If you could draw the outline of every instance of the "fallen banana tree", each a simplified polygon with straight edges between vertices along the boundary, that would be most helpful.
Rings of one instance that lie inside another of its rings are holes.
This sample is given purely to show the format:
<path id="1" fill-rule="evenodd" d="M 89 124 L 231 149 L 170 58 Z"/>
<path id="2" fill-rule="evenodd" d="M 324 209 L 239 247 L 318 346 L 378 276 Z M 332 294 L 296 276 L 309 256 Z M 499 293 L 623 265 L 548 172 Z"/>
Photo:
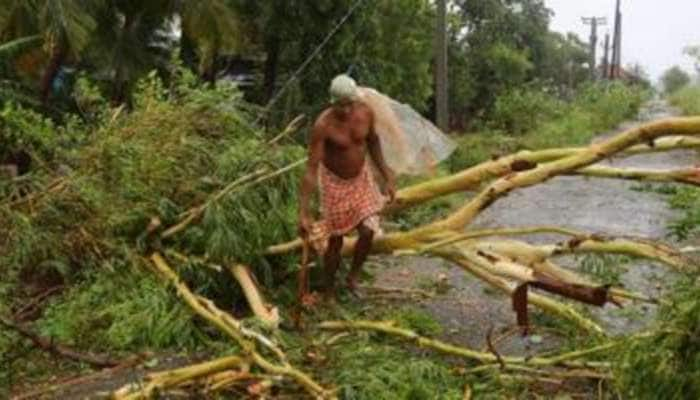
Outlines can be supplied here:
<path id="1" fill-rule="evenodd" d="M 579 300 L 588 299 L 590 304 L 602 305 L 609 301 L 620 305 L 623 298 L 654 302 L 659 301 L 617 288 L 594 283 L 573 271 L 558 266 L 553 260 L 557 256 L 576 253 L 614 253 L 646 258 L 660 262 L 680 271 L 689 271 L 695 267 L 683 254 L 669 246 L 641 238 L 618 237 L 573 231 L 562 227 L 537 227 L 470 231 L 467 226 L 484 210 L 499 199 L 519 189 L 543 183 L 557 176 L 575 174 L 595 177 L 668 182 L 697 185 L 700 181 L 700 169 L 692 167 L 667 171 L 630 170 L 593 165 L 602 160 L 646 153 L 699 147 L 700 117 L 666 119 L 644 124 L 587 147 L 521 152 L 487 161 L 450 176 L 438 178 L 405 188 L 398 192 L 396 201 L 386 209 L 388 213 L 411 207 L 447 194 L 478 190 L 464 205 L 445 217 L 405 232 L 394 232 L 374 240 L 373 253 L 398 255 L 424 253 L 445 258 L 509 295 L 514 295 L 523 284 L 534 284 L 543 290 Z M 528 302 L 546 311 L 571 320 L 587 331 L 602 334 L 604 330 L 569 306 L 544 295 L 530 293 Z M 567 236 L 568 240 L 548 245 L 534 246 L 521 241 L 485 239 L 483 237 L 533 233 L 545 231 Z M 298 240 L 269 247 L 267 254 L 281 254 L 300 250 L 302 241 Z M 349 254 L 354 246 L 354 240 L 346 240 L 343 254 Z"/>

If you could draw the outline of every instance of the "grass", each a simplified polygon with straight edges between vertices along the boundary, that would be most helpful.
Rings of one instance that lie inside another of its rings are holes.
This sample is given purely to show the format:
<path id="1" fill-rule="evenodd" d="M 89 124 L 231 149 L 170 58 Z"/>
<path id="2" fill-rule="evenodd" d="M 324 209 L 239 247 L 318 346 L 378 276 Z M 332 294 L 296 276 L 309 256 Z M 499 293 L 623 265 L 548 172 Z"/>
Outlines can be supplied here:
<path id="1" fill-rule="evenodd" d="M 458 138 L 459 147 L 448 162 L 450 171 L 458 171 L 497 156 L 502 156 L 521 150 L 531 150 L 549 148 L 580 146 L 588 144 L 596 135 L 614 128 L 620 123 L 636 115 L 643 101 L 647 98 L 648 94 L 640 89 L 623 86 L 619 84 L 613 84 L 609 86 L 592 86 L 584 88 L 572 102 L 560 104 L 561 109 L 550 117 L 537 121 L 532 128 L 528 129 L 521 134 L 500 130 L 489 129 L 466 134 Z"/>
<path id="2" fill-rule="evenodd" d="M 686 186 L 666 184 L 655 184 L 648 183 L 634 186 L 633 190 L 656 193 L 665 196 L 671 208 L 678 211 L 679 216 L 671 220 L 667 227 L 671 238 L 680 241 L 696 238 L 700 232 L 700 188 L 693 186 Z"/>
<path id="3" fill-rule="evenodd" d="M 693 238 L 697 238 L 700 231 L 700 189 L 696 187 L 685 186 L 680 188 L 673 194 L 669 197 L 669 203 L 673 209 L 679 210 L 681 215 L 672 221 L 669 225 L 669 229 L 673 238 L 680 240 L 685 240 Z"/>
<path id="4" fill-rule="evenodd" d="M 309 323 L 310 331 L 305 332 L 306 339 L 286 333 L 284 337 L 290 347 L 296 348 L 293 361 L 298 365 L 305 365 L 320 381 L 333 382 L 340 398 L 346 400 L 384 400 L 407 399 L 425 400 L 442 399 L 462 399 L 465 385 L 470 385 L 475 398 L 498 399 L 523 396 L 528 389 L 515 385 L 505 385 L 490 375 L 464 376 L 464 370 L 476 364 L 459 359 L 446 358 L 433 351 L 420 349 L 409 343 L 379 333 L 357 332 L 334 339 L 336 332 L 314 331 L 313 324 Z M 354 319 L 391 320 L 401 327 L 410 329 L 430 337 L 440 336 L 442 326 L 429 313 L 415 305 L 406 305 L 391 301 L 382 307 L 369 307 L 361 302 L 349 301 L 338 303 L 333 309 L 323 308 L 308 317 L 315 321 L 337 318 Z"/>
<path id="5" fill-rule="evenodd" d="M 680 89 L 671 95 L 669 99 L 672 104 L 677 107 L 680 108 L 684 115 L 700 115 L 700 85 L 692 85 L 690 86 L 686 86 Z"/>
<path id="6" fill-rule="evenodd" d="M 619 349 L 615 354 L 616 378 L 618 389 L 626 398 L 647 399 L 689 399 L 700 398 L 700 342 L 699 338 L 700 328 L 700 288 L 698 276 L 687 276 L 676 284 L 670 298 L 671 304 L 662 306 L 656 326 L 656 333 L 648 338 L 641 340 L 630 340 L 629 344 Z"/>
<path id="7" fill-rule="evenodd" d="M 618 286 L 622 283 L 621 278 L 628 268 L 624 266 L 631 261 L 630 257 L 626 256 L 606 254 L 588 254 L 581 257 L 578 261 L 580 270 L 585 273 L 593 277 L 602 284 L 608 284 Z"/>

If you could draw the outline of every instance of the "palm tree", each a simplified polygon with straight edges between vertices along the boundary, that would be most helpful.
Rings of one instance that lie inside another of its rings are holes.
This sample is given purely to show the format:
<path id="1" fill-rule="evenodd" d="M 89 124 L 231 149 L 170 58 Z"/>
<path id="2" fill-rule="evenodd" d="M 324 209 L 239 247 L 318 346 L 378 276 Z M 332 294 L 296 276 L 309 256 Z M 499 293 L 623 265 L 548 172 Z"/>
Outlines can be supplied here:
<path id="1" fill-rule="evenodd" d="M 244 47 L 245 40 L 240 19 L 224 0 L 5 0 L 9 3 L 0 8 L 0 59 L 40 49 L 44 52 L 47 62 L 41 66 L 38 81 L 38 91 L 43 104 L 48 100 L 52 83 L 63 63 L 84 61 L 98 77 L 103 77 L 111 82 L 112 98 L 119 103 L 126 100 L 133 84 L 148 71 L 165 67 L 173 38 L 170 28 L 173 21 L 179 18 L 182 28 L 182 38 L 192 44 L 198 56 L 198 70 L 202 78 L 213 81 L 216 74 L 215 62 L 218 56 L 236 53 Z"/>
<path id="2" fill-rule="evenodd" d="M 170 14 L 168 7 L 168 0 L 107 0 L 95 16 L 99 27 L 91 46 L 87 49 L 88 57 L 95 70 L 95 75 L 111 82 L 113 102 L 123 102 L 127 99 L 133 85 L 138 79 L 150 70 L 164 67 L 169 49 L 168 36 L 165 27 Z"/>
<path id="3" fill-rule="evenodd" d="M 198 72 L 203 79 L 214 82 L 216 73 L 215 63 L 218 56 L 239 53 L 244 49 L 246 43 L 243 25 L 238 15 L 223 0 L 190 1 L 184 0 L 174 1 L 175 12 L 180 17 L 182 30 L 182 39 L 194 44 L 199 59 Z"/>
<path id="4" fill-rule="evenodd" d="M 179 19 L 181 27 L 181 39 L 193 44 L 199 59 L 198 69 L 201 77 L 210 81 L 214 80 L 216 75 L 215 62 L 218 56 L 237 51 L 241 48 L 240 22 L 235 13 L 221 0 L 200 0 L 196 1 L 176 0 L 109 0 L 98 15 L 99 31 L 91 49 L 91 57 L 112 82 L 113 91 L 112 96 L 114 101 L 121 102 L 127 99 L 131 87 L 139 77 L 154 69 L 165 69 L 168 59 L 168 54 L 173 45 L 172 23 Z"/>
<path id="5" fill-rule="evenodd" d="M 93 13 L 100 0 L 10 0 L 0 15 L 0 40 L 10 42 L 5 44 L 5 51 L 14 50 L 40 44 L 47 57 L 48 61 L 42 71 L 39 86 L 39 92 L 42 102 L 46 104 L 50 91 L 51 85 L 61 66 L 69 56 L 79 60 L 82 51 L 90 41 L 91 37 L 96 25 Z"/>

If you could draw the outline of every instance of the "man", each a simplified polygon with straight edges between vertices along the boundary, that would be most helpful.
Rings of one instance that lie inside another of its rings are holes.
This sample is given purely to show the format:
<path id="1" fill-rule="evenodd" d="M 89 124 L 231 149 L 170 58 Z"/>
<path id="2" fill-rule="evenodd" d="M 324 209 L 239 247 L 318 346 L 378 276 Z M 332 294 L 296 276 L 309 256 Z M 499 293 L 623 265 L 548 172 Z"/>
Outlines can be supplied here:
<path id="1" fill-rule="evenodd" d="M 335 294 L 335 274 L 340 264 L 343 236 L 356 229 L 358 233 L 351 269 L 346 280 L 348 288 L 354 293 L 362 267 L 371 248 L 372 241 L 376 233 L 380 232 L 378 214 L 386 201 L 378 189 L 367 157 L 368 153 L 384 180 L 384 192 L 392 202 L 396 191 L 394 176 L 384 160 L 379 139 L 373 127 L 375 122 L 372 110 L 358 99 L 358 88 L 354 80 L 342 74 L 332 81 L 330 89 L 332 104 L 320 114 L 313 127 L 309 148 L 309 157 L 306 171 L 301 184 L 299 225 L 300 235 L 306 240 L 312 241 L 317 251 L 323 255 L 326 282 L 325 295 L 331 299 Z M 321 220 L 313 224 L 309 210 L 309 197 L 318 184 L 320 193 Z"/>

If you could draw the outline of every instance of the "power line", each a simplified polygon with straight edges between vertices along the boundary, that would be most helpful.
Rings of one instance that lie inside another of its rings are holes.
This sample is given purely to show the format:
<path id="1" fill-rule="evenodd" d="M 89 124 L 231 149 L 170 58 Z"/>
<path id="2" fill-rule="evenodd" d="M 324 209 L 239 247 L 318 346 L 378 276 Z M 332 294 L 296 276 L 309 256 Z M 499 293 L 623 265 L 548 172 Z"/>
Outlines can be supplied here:
<path id="1" fill-rule="evenodd" d="M 302 64 L 297 69 L 287 81 L 283 85 L 280 89 L 270 100 L 266 105 L 255 123 L 256 125 L 260 122 L 264 115 L 266 115 L 274 104 L 279 100 L 284 92 L 297 78 L 313 59 L 317 56 L 330 40 L 346 22 L 355 11 L 365 0 L 357 0 L 343 17 L 326 36 L 323 40 L 312 52 Z"/>
<path id="2" fill-rule="evenodd" d="M 595 81 L 596 78 L 596 58 L 597 32 L 597 27 L 603 25 L 607 24 L 606 18 L 600 17 L 593 17 L 587 18 L 583 17 L 582 22 L 586 25 L 591 25 L 591 31 L 589 44 L 590 48 L 589 52 L 589 60 L 590 78 Z"/>
<path id="3" fill-rule="evenodd" d="M 617 79 L 621 77 L 621 47 L 622 39 L 621 41 L 622 29 L 622 15 L 620 9 L 620 0 L 616 0 L 615 23 L 614 28 L 613 47 L 613 51 L 611 64 L 610 79 Z"/>
<path id="4" fill-rule="evenodd" d="M 610 48 L 610 36 L 607 32 L 605 36 L 604 53 L 602 69 L 602 75 L 603 79 L 608 79 L 610 78 L 609 74 L 610 66 L 609 52 Z"/>

